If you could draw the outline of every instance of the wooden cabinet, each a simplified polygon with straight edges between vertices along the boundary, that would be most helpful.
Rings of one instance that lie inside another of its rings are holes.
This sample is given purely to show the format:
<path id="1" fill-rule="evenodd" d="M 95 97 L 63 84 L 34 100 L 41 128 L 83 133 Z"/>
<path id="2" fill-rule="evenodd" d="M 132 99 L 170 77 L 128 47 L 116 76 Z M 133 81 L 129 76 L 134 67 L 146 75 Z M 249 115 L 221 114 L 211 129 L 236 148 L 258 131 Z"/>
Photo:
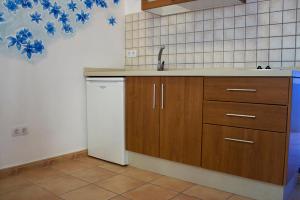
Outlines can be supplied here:
<path id="1" fill-rule="evenodd" d="M 294 149 L 299 147 L 291 143 L 290 122 L 292 107 L 292 102 L 298 102 L 292 94 L 291 78 L 272 78 L 210 77 L 126 77 L 126 144 L 127 150 L 177 162 L 198 166 L 208 169 L 281 185 L 286 184 L 297 171 L 291 156 Z"/>
<path id="2" fill-rule="evenodd" d="M 147 10 L 149 9 L 161 7 L 171 5 L 182 3 L 188 2 L 191 1 L 195 1 L 193 0 L 142 0 L 142 10 Z"/>
<path id="3" fill-rule="evenodd" d="M 128 77 L 126 80 L 126 144 L 127 150 L 140 153 L 145 154 L 183 163 L 200 166 L 201 162 L 202 115 L 203 87 L 203 77 L 166 77 L 162 78 L 154 77 Z"/>
<path id="4" fill-rule="evenodd" d="M 161 89 L 162 101 L 160 113 L 160 157 L 165 159 L 188 164 L 200 166 L 201 162 L 201 149 L 202 127 L 202 112 L 203 90 L 203 79 L 199 77 L 167 77 L 161 79 Z"/>
<path id="5" fill-rule="evenodd" d="M 204 123 L 224 125 L 238 127 L 249 128 L 261 130 L 273 131 L 282 132 L 286 132 L 287 126 L 287 118 L 288 110 L 287 106 L 275 105 L 254 104 L 248 103 L 223 102 L 213 101 L 205 101 L 204 106 L 204 111 L 203 115 L 204 117 Z"/>
<path id="6" fill-rule="evenodd" d="M 159 98 L 158 88 L 160 84 L 160 77 L 127 77 L 126 80 L 126 146 L 127 150 L 144 154 L 159 157 L 159 106 L 158 104 Z"/>
<path id="7" fill-rule="evenodd" d="M 290 80 L 287 78 L 276 78 L 242 77 L 234 77 L 236 78 L 228 77 L 206 77 L 204 80 L 204 100 L 219 101 L 240 102 L 253 103 L 274 104 L 285 105 L 289 105 L 289 85 Z"/>
<path id="8" fill-rule="evenodd" d="M 285 176 L 285 169 L 287 168 L 285 160 L 287 156 L 286 151 L 289 136 L 290 94 L 290 78 L 251 78 L 247 77 L 243 78 L 239 77 L 206 77 L 204 83 L 204 106 L 203 119 L 204 123 L 203 127 L 202 160 L 202 167 L 209 169 L 228 173 L 240 176 L 282 185 L 286 183 Z"/>
<path id="9" fill-rule="evenodd" d="M 203 155 L 202 166 L 205 168 L 224 172 L 236 175 L 272 183 L 277 184 L 282 184 L 284 176 L 283 172 L 284 170 L 285 145 L 286 139 L 286 135 L 282 133 L 270 132 L 239 128 L 215 125 L 209 125 L 205 124 L 203 128 Z"/>

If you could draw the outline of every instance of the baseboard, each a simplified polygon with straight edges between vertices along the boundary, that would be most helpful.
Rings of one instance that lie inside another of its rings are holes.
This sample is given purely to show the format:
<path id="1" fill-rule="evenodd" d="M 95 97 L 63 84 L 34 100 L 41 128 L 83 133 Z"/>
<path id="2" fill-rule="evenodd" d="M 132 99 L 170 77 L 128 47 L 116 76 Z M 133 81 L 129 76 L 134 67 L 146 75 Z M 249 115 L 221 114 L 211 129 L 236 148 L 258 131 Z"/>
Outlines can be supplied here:
<path id="1" fill-rule="evenodd" d="M 86 157 L 88 154 L 87 148 L 86 150 L 83 150 L 66 154 L 61 155 L 40 160 L 24 164 L 7 168 L 3 169 L 0 169 L 0 178 L 4 178 L 8 176 L 15 175 L 19 174 L 22 170 L 27 170 L 31 168 L 39 167 L 43 167 L 51 165 L 55 163 L 56 162 L 67 160 L 76 159 L 82 157 Z"/>
<path id="2" fill-rule="evenodd" d="M 148 156 L 132 152 L 128 152 L 129 165 L 139 168 L 155 172 L 164 175 L 188 181 L 197 184 L 218 189 L 221 190 L 258 200 L 284 200 L 284 186 L 276 185 L 259 181 L 244 178 L 227 174 L 204 169 L 199 167 L 195 167 L 162 159 Z"/>

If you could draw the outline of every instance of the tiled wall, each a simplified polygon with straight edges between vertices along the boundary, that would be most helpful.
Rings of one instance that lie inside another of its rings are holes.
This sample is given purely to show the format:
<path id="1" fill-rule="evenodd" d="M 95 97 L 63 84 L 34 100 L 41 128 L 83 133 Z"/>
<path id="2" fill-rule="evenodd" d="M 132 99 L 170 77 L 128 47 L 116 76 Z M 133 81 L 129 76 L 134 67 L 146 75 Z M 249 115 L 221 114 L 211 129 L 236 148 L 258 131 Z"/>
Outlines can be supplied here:
<path id="1" fill-rule="evenodd" d="M 247 0 L 247 4 L 192 12 L 162 17 L 143 12 L 126 16 L 126 50 L 135 49 L 138 51 L 138 57 L 134 58 L 126 58 L 126 68 L 139 68 L 148 69 L 155 68 L 157 63 L 157 55 L 161 45 L 167 46 L 162 56 L 168 68 L 204 68 L 214 67 L 239 68 L 254 68 L 259 65 L 265 66 L 269 65 L 273 68 L 300 68 L 300 0 L 267 0 L 263 1 L 255 0 Z"/>

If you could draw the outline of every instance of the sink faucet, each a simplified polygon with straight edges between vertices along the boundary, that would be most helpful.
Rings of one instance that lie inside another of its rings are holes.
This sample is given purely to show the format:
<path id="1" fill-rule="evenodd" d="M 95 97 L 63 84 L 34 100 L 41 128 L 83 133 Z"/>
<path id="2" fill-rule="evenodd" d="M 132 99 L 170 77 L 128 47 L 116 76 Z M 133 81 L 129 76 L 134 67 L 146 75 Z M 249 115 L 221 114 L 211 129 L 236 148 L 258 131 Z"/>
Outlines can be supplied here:
<path id="1" fill-rule="evenodd" d="M 162 46 L 160 49 L 158 56 L 158 60 L 157 69 L 159 71 L 163 71 L 164 70 L 164 66 L 165 62 L 163 61 L 162 63 L 161 59 L 163 51 L 165 48 L 165 46 Z"/>

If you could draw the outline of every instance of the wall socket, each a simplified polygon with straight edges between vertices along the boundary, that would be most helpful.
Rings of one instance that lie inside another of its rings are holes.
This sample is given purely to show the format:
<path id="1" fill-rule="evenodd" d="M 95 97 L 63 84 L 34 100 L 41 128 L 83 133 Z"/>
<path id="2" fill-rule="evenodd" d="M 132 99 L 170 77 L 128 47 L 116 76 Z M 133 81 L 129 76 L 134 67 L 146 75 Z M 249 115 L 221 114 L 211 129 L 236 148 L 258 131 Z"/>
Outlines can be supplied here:
<path id="1" fill-rule="evenodd" d="M 13 130 L 12 137 L 24 136 L 29 134 L 28 128 L 25 126 L 21 126 L 17 127 Z"/>
<path id="2" fill-rule="evenodd" d="M 127 50 L 126 54 L 127 58 L 133 58 L 137 57 L 137 50 L 135 49 L 130 49 L 132 50 Z"/>

